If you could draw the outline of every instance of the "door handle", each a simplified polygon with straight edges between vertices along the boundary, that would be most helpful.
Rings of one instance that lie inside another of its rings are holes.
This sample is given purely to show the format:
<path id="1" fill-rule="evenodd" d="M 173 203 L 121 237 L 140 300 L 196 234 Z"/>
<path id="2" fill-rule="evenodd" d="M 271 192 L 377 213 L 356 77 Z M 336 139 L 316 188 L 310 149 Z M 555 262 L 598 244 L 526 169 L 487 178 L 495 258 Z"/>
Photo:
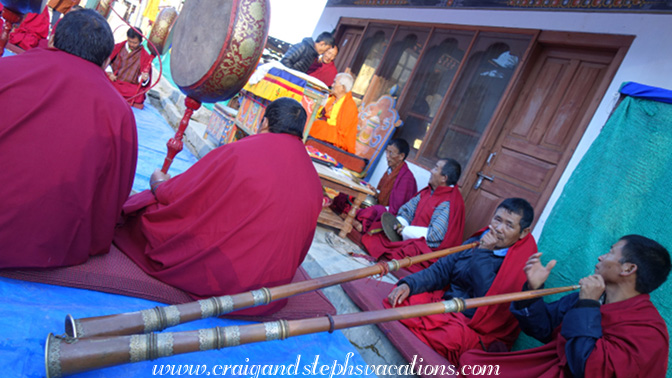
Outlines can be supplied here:
<path id="1" fill-rule="evenodd" d="M 486 164 L 489 166 L 492 160 L 497 154 L 497 152 L 494 152 L 490 153 L 487 159 Z"/>
<path id="2" fill-rule="evenodd" d="M 473 188 L 474 190 L 479 189 L 484 179 L 489 181 L 493 182 L 495 177 L 494 176 L 489 176 L 485 175 L 482 171 L 477 173 L 478 178 Z"/>

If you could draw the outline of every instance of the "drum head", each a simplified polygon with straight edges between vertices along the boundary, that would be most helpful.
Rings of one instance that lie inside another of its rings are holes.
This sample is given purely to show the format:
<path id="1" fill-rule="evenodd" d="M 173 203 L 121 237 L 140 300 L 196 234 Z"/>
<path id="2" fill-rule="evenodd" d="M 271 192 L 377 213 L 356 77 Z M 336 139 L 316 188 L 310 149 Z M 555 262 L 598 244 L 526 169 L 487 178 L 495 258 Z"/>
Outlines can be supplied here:
<path id="1" fill-rule="evenodd" d="M 148 39 L 152 44 L 148 44 L 149 50 L 154 55 L 163 55 L 168 51 L 172 41 L 172 30 L 178 16 L 177 10 L 173 7 L 168 7 L 161 10 L 157 16 L 149 36 Z M 153 50 L 152 43 L 156 47 L 156 51 Z"/>
<path id="2" fill-rule="evenodd" d="M 17 13 L 23 14 L 32 13 L 41 13 L 41 6 L 42 0 L 0 0 L 4 7 Z"/>
<path id="3" fill-rule="evenodd" d="M 202 102 L 215 102 L 225 100 L 236 94 L 244 85 L 254 71 L 263 51 L 268 33 L 268 25 L 270 8 L 268 0 L 187 0 L 173 30 L 173 41 L 170 66 L 173 80 L 185 95 Z"/>
<path id="4" fill-rule="evenodd" d="M 396 231 L 394 227 L 401 224 L 396 217 L 392 213 L 386 212 L 382 214 L 381 222 L 383 227 L 383 230 L 388 239 L 393 242 L 397 242 L 402 240 L 402 238 Z"/>

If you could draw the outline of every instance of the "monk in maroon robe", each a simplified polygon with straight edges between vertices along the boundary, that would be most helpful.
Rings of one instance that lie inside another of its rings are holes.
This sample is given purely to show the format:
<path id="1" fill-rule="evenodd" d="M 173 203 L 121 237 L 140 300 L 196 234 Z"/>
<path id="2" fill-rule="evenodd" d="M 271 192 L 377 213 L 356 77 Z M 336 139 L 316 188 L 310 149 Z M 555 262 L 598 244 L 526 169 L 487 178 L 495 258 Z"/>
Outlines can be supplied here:
<path id="1" fill-rule="evenodd" d="M 432 170 L 428 186 L 422 190 L 399 210 L 397 217 L 402 224 L 398 231 L 404 240 L 397 242 L 392 242 L 381 232 L 371 234 L 371 231 L 363 235 L 361 241 L 369 254 L 374 258 L 401 259 L 407 256 L 414 256 L 459 245 L 462 240 L 464 221 L 464 202 L 457 185 L 461 172 L 461 168 L 458 162 L 453 159 L 440 159 Z M 437 260 L 431 260 L 419 264 L 415 264 L 408 268 L 411 272 L 416 272 L 430 265 Z M 378 221 L 371 226 L 372 231 L 383 227 Z"/>
<path id="2" fill-rule="evenodd" d="M 125 98 L 132 104 L 143 104 L 146 97 L 145 92 L 151 81 L 151 64 L 154 57 L 147 52 L 142 45 L 142 36 L 132 28 L 129 28 L 127 35 L 127 41 L 115 45 L 110 58 L 110 66 L 112 70 L 108 75 L 114 86 L 124 98 Z"/>
<path id="3" fill-rule="evenodd" d="M 114 43 L 112 33 L 105 19 L 92 9 L 69 13 L 62 19 L 53 39 L 55 48 L 44 49 L 36 48 L 19 55 L 0 58 L 0 103 L 2 107 L 0 126 L 0 210 L 0 267 L 57 267 L 84 263 L 90 256 L 108 252 L 121 209 L 130 192 L 135 172 L 137 156 L 137 142 L 136 127 L 132 110 L 112 86 L 103 70 Z"/>
<path id="4" fill-rule="evenodd" d="M 359 232 L 365 232 L 369 230 L 374 222 L 380 221 L 381 217 L 384 212 L 389 212 L 396 215 L 401 207 L 410 200 L 417 192 L 417 184 L 414 176 L 405 161 L 410 151 L 410 145 L 403 139 L 392 139 L 388 144 L 385 151 L 388 164 L 388 169 L 380 180 L 377 187 L 379 191 L 377 196 L 378 204 L 358 211 L 356 218 L 353 222 L 353 227 Z"/>
<path id="5" fill-rule="evenodd" d="M 306 255 L 312 242 L 322 204 L 322 189 L 319 178 L 301 140 L 307 114 L 298 102 L 288 98 L 280 98 L 267 106 L 260 133 L 213 150 L 182 174 L 170 179 L 159 171 L 155 172 L 150 185 L 153 189 L 132 196 L 124 206 L 125 224 L 117 230 L 114 243 L 148 274 L 168 284 L 188 292 L 195 299 L 231 294 L 289 283 Z M 269 305 L 246 310 L 246 314 L 265 314 L 278 311 L 287 301 L 276 301 Z"/>
<path id="6" fill-rule="evenodd" d="M 478 241 L 480 245 L 476 248 L 443 257 L 427 269 L 403 278 L 389 295 L 384 307 L 423 304 L 458 298 L 472 298 L 507 293 L 518 290 L 526 279 L 522 270 L 528 258 L 538 250 L 530 231 L 534 213 L 531 205 L 522 198 L 508 198 L 498 206 L 489 225 L 464 243 Z M 508 303 L 471 309 L 458 313 L 441 314 L 401 320 L 419 339 L 445 357 L 453 364 L 457 364 L 462 353 L 474 348 L 489 348 L 493 345 L 503 345 L 510 349 L 519 332 L 515 319 L 508 309 Z"/>
<path id="7" fill-rule="evenodd" d="M 319 57 L 308 69 L 306 73 L 318 79 L 328 86 L 331 86 L 338 72 L 333 62 L 338 52 L 338 48 L 334 46 Z"/>
<path id="8" fill-rule="evenodd" d="M 12 31 L 9 38 L 9 43 L 16 45 L 24 50 L 28 50 L 38 46 L 41 41 L 45 41 L 49 33 L 49 14 L 46 6 L 41 14 L 33 13 L 28 13 L 24 18 L 19 26 Z"/>
<path id="9" fill-rule="evenodd" d="M 399 209 L 417 193 L 417 186 L 415 178 L 405 161 L 411 148 L 404 139 L 391 139 L 385 150 L 388 168 L 375 188 L 369 184 L 366 185 L 373 191 L 377 191 L 377 204 L 357 211 L 356 218 L 352 220 L 354 231 L 351 233 L 358 233 L 356 240 L 361 240 L 361 232 L 367 232 L 373 223 L 380 220 L 383 213 L 388 212 L 396 215 Z M 330 207 L 335 212 L 345 218 L 350 210 L 355 197 L 340 193 L 334 199 Z"/>
<path id="10" fill-rule="evenodd" d="M 665 322 L 650 300 L 649 293 L 659 287 L 668 277 L 671 266 L 669 252 L 655 241 L 638 235 L 627 235 L 612 246 L 609 252 L 599 257 L 594 274 L 580 280 L 581 292 L 568 295 L 553 303 L 545 303 L 541 298 L 511 304 L 511 310 L 519 321 L 523 331 L 547 344 L 541 347 L 516 352 L 492 354 L 475 350 L 465 353 L 460 360 L 461 365 L 475 365 L 479 364 L 498 365 L 498 376 L 515 378 L 650 377 L 664 377 L 667 370 L 669 347 L 669 337 Z M 541 252 L 531 256 L 525 267 L 527 279 L 524 290 L 541 288 L 556 264 L 554 259 L 544 267 L 540 261 Z"/>

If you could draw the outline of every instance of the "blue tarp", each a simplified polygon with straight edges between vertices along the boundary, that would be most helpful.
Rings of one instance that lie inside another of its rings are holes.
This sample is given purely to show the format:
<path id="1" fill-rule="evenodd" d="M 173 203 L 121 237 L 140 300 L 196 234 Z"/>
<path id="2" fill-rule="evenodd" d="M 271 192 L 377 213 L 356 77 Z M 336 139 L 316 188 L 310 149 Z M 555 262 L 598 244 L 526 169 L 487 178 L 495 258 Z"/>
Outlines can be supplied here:
<path id="1" fill-rule="evenodd" d="M 48 333 L 64 334 L 64 317 L 70 313 L 76 318 L 95 316 L 148 309 L 162 304 L 146 300 L 86 290 L 19 281 L 0 277 L 0 294 L 2 301 L 0 308 L 0 365 L 2 369 L 1 377 L 18 377 L 37 378 L 45 376 L 44 355 L 45 341 Z M 331 334 L 323 333 L 295 337 L 284 340 L 244 345 L 220 350 L 191 353 L 149 361 L 117 366 L 78 374 L 72 377 L 152 377 L 154 369 L 161 369 L 163 365 L 205 365 L 209 375 L 219 375 L 225 365 L 243 365 L 248 367 L 248 373 L 240 376 L 253 377 L 253 365 L 284 365 L 288 367 L 299 359 L 299 374 L 311 370 L 315 358 L 319 356 L 317 368 L 323 365 L 329 365 L 329 370 L 334 363 L 344 364 L 349 352 L 354 354 L 349 357 L 349 365 L 364 366 L 364 362 L 340 331 Z M 183 331 L 220 326 L 251 324 L 247 322 L 218 319 L 205 319 L 174 327 L 169 331 Z"/>
<path id="2" fill-rule="evenodd" d="M 623 95 L 667 103 L 672 103 L 672 91 L 665 89 L 632 82 L 624 82 L 619 90 Z"/>

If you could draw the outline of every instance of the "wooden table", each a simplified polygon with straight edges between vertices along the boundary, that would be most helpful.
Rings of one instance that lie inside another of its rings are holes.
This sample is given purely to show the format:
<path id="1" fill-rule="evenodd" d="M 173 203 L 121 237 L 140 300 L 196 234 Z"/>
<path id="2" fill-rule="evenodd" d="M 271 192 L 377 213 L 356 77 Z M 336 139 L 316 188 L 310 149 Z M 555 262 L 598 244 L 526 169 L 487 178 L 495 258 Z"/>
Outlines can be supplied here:
<path id="1" fill-rule="evenodd" d="M 365 186 L 360 184 L 344 173 L 340 170 L 335 170 L 322 164 L 313 162 L 323 186 L 349 195 L 354 196 L 355 200 L 345 220 L 328 208 L 323 208 L 318 219 L 318 223 L 334 227 L 340 229 L 339 237 L 344 238 L 352 230 L 352 222 L 360 205 L 367 195 L 375 195 L 374 192 Z"/>

